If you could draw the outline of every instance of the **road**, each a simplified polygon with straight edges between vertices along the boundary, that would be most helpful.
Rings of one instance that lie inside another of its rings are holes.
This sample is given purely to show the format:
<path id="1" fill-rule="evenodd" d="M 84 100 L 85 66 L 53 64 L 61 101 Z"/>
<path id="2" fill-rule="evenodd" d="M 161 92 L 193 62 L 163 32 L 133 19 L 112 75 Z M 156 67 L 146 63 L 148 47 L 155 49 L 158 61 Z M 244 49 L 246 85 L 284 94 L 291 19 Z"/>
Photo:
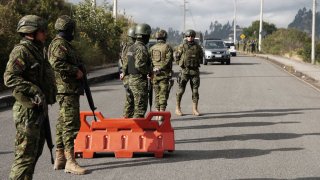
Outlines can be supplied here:
<path id="1" fill-rule="evenodd" d="M 62 171 L 54 171 L 50 163 L 49 153 L 46 147 L 36 167 L 34 179 L 38 180 L 71 179 L 117 179 L 121 180 L 146 179 L 185 179 L 232 179 L 236 180 L 245 179 L 320 179 L 320 106 L 319 102 L 320 92 L 265 60 L 247 56 L 232 57 L 231 65 L 212 64 L 201 67 L 200 101 L 199 110 L 203 116 L 196 117 L 191 115 L 192 111 L 191 95 L 189 84 L 183 97 L 182 104 L 182 110 L 185 116 L 179 117 L 174 114 L 176 83 L 170 95 L 168 108 L 172 113 L 172 124 L 175 130 L 176 150 L 172 153 L 166 153 L 164 158 L 157 159 L 148 154 L 140 154 L 131 159 L 115 159 L 112 154 L 102 155 L 93 159 L 78 159 L 80 164 L 90 170 L 90 174 L 82 176 L 66 174 Z M 119 79 L 98 84 L 92 86 L 93 97 L 98 108 L 106 117 L 121 117 L 124 99 L 124 89 Z M 14 128 L 11 109 L 0 110 L 0 179 L 7 179 L 13 159 Z M 55 131 L 54 125 L 57 117 L 57 104 L 50 108 L 51 123 L 53 135 Z M 81 110 L 89 109 L 85 98 L 81 98 Z"/>

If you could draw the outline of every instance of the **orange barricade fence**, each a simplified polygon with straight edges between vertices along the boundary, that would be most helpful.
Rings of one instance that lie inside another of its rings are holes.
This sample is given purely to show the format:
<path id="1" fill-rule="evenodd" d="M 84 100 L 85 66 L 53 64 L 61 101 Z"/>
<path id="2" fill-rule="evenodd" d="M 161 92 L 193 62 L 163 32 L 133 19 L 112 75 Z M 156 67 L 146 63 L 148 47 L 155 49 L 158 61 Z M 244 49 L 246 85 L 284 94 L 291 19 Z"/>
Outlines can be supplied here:
<path id="1" fill-rule="evenodd" d="M 81 127 L 75 141 L 74 149 L 76 157 L 93 158 L 94 153 L 99 153 L 114 152 L 116 158 L 132 158 L 134 152 L 145 152 L 154 153 L 155 157 L 162 158 L 165 151 L 171 152 L 175 150 L 174 129 L 172 128 L 170 120 L 171 116 L 170 112 L 149 112 L 145 118 L 106 118 L 99 112 L 95 112 L 98 121 L 93 121 L 93 113 L 90 111 L 81 111 L 80 114 Z M 163 116 L 163 120 L 162 123 L 151 119 L 157 116 Z M 87 120 L 87 118 L 91 118 L 89 122 L 92 121 L 90 126 Z"/>

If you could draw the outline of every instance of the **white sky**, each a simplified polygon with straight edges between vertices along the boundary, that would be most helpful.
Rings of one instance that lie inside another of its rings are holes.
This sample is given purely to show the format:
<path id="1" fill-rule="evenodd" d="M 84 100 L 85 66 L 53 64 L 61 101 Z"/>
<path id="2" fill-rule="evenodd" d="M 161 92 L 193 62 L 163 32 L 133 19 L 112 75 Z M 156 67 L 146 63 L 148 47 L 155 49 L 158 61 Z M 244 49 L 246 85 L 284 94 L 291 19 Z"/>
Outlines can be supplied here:
<path id="1" fill-rule="evenodd" d="M 159 27 L 165 29 L 171 27 L 182 32 L 183 28 L 183 0 L 118 0 L 118 11 L 121 15 L 125 11 L 127 16 L 132 17 L 136 23 L 148 23 L 152 28 Z M 210 22 L 218 21 L 219 23 L 224 24 L 229 21 L 231 24 L 234 16 L 234 0 L 187 0 L 186 25 L 186 29 L 192 28 L 191 29 L 203 31 L 209 29 Z M 312 0 L 264 0 L 264 16 L 263 20 L 269 23 L 273 23 L 278 27 L 287 27 L 293 20 L 299 9 L 305 7 L 308 9 L 312 9 Z M 260 14 L 260 0 L 236 0 L 237 4 L 237 24 L 243 27 L 249 27 L 254 20 L 259 20 Z M 114 0 L 96 0 L 98 5 L 105 1 L 112 4 Z M 82 0 L 69 0 L 69 2 L 77 3 Z M 320 9 L 319 2 L 317 9 Z"/>

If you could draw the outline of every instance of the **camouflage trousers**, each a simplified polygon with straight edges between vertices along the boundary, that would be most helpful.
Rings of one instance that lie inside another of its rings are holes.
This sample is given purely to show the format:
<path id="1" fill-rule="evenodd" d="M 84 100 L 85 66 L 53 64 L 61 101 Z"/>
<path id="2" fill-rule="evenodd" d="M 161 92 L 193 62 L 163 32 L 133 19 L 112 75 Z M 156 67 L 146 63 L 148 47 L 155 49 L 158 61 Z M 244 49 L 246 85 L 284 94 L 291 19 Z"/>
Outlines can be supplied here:
<path id="1" fill-rule="evenodd" d="M 176 94 L 176 98 L 178 102 L 181 102 L 182 97 L 185 91 L 186 86 L 189 80 L 190 80 L 190 84 L 192 93 L 192 101 L 195 103 L 197 103 L 199 99 L 199 94 L 198 89 L 200 86 L 200 77 L 199 73 L 191 74 L 180 73 L 179 76 L 180 81 L 179 79 L 178 86 L 179 84 L 178 90 Z"/>
<path id="2" fill-rule="evenodd" d="M 127 77 L 124 77 L 123 81 L 124 89 L 125 87 L 126 96 L 124 108 L 123 116 L 128 118 L 132 118 L 133 117 L 134 107 L 133 101 L 133 96 L 132 92 L 129 87 L 129 77 L 125 76 Z"/>
<path id="3" fill-rule="evenodd" d="M 132 92 L 132 96 L 133 102 L 131 102 L 131 105 L 133 105 L 133 112 L 129 112 L 132 113 L 133 113 L 133 118 L 143 118 L 147 110 L 148 102 L 147 82 L 147 77 L 143 77 L 142 75 L 138 74 L 136 75 L 129 75 L 129 87 Z"/>
<path id="4" fill-rule="evenodd" d="M 155 107 L 157 110 L 164 109 L 162 110 L 166 109 L 167 105 L 167 101 L 169 96 L 170 91 L 169 87 L 169 83 L 170 77 L 164 76 L 166 77 L 159 77 L 155 76 L 153 80 L 153 87 L 155 94 Z"/>
<path id="5" fill-rule="evenodd" d="M 15 180 L 20 179 L 32 179 L 32 178 L 37 161 L 42 153 L 45 141 L 44 130 L 40 125 L 39 118 L 38 120 L 40 114 L 36 110 L 28 108 L 23 107 L 17 100 L 13 107 L 13 117 L 16 129 L 15 148 L 14 156 L 14 160 L 9 177 L 9 179 Z"/>
<path id="6" fill-rule="evenodd" d="M 80 113 L 79 106 L 80 108 L 79 99 L 79 95 L 63 95 L 59 94 L 61 95 L 57 95 L 57 103 L 58 101 L 60 107 L 59 112 L 59 116 L 58 121 L 56 125 L 56 148 L 63 148 L 67 150 L 70 150 L 74 148 L 74 140 L 76 137 L 80 128 Z"/>

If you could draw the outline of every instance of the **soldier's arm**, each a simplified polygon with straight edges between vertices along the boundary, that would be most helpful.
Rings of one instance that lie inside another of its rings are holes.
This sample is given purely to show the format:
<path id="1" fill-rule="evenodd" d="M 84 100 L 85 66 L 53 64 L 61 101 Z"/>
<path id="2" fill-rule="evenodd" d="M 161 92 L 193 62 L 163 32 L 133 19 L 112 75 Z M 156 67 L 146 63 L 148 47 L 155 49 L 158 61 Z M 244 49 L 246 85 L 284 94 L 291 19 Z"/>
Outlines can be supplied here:
<path id="1" fill-rule="evenodd" d="M 173 57 L 173 52 L 172 48 L 168 45 L 166 50 L 166 54 L 165 58 L 166 57 L 164 62 L 161 67 L 161 69 L 170 69 L 172 67 Z"/>
<path id="2" fill-rule="evenodd" d="M 179 61 L 180 62 L 183 51 L 183 44 L 182 44 L 178 46 L 176 50 L 175 52 L 174 50 L 174 58 L 176 62 L 177 65 L 179 65 Z"/>
<path id="3" fill-rule="evenodd" d="M 26 60 L 27 62 L 27 57 L 28 57 L 26 49 L 20 46 L 18 46 L 14 48 L 14 49 L 11 53 L 6 68 L 4 75 L 4 83 L 7 87 L 14 88 L 15 93 L 16 92 L 22 92 L 26 94 L 28 96 L 33 97 L 37 95 L 43 96 L 43 93 L 39 87 L 26 79 L 23 77 L 23 73 L 24 73 L 27 67 Z"/>
<path id="4" fill-rule="evenodd" d="M 199 52 L 199 67 L 203 59 L 204 53 L 202 48 L 199 44 L 198 46 Z"/>
<path id="5" fill-rule="evenodd" d="M 136 58 L 135 65 L 136 69 L 143 74 L 149 74 L 151 70 L 150 71 L 151 66 L 151 62 L 148 51 L 146 48 L 138 48 L 136 49 L 135 60 Z"/>
<path id="6" fill-rule="evenodd" d="M 50 47 L 49 57 L 49 61 L 54 71 L 58 72 L 59 74 L 68 76 L 72 76 L 76 77 L 79 69 L 78 65 L 74 64 L 72 64 L 67 60 L 68 54 L 68 50 L 65 45 L 58 43 L 57 44 L 53 44 L 51 48 Z"/>

